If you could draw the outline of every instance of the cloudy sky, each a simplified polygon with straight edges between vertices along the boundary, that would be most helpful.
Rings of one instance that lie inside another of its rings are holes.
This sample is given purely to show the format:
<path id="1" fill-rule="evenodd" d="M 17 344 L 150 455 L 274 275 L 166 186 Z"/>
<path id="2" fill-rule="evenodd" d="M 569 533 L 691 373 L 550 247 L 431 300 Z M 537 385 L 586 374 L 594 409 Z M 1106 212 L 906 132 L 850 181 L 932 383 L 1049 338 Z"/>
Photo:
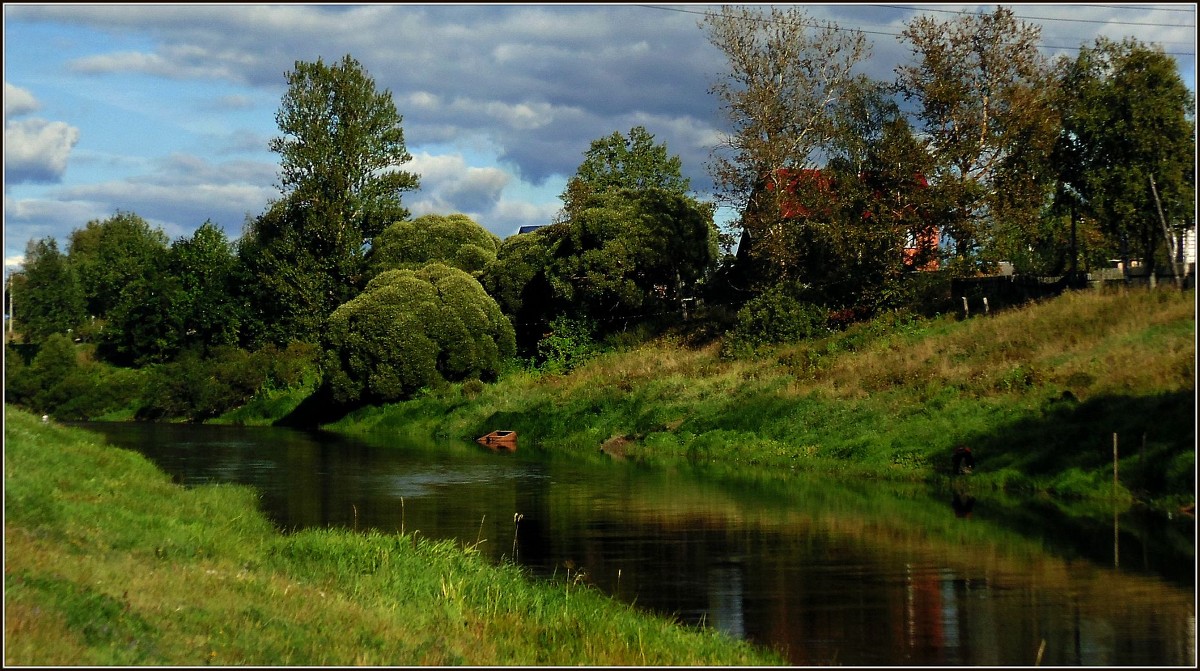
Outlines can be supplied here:
<path id="1" fill-rule="evenodd" d="M 285 90 L 285 74 L 299 61 L 335 61 L 350 53 L 382 89 L 389 89 L 402 116 L 407 146 L 414 159 L 404 167 L 420 176 L 421 188 L 403 199 L 413 214 L 463 212 L 503 238 L 525 225 L 549 223 L 561 205 L 558 197 L 593 140 L 642 125 L 680 159 L 698 196 L 707 197 L 709 153 L 724 126 L 709 87 L 726 65 L 698 25 L 707 5 L 216 5 L 4 4 L 4 251 L 6 272 L 20 263 L 28 240 L 54 236 L 64 252 L 70 231 L 120 211 L 137 213 L 177 240 L 210 219 L 236 239 L 248 215 L 257 215 L 278 192 L 278 159 L 266 146 L 278 130 L 274 117 Z M 1041 46 L 1047 55 L 1072 54 L 1101 35 L 1158 44 L 1178 61 L 1182 79 L 1195 91 L 1196 11 L 1193 4 L 1017 4 L 1015 15 L 1042 28 Z M 897 38 L 907 22 L 925 12 L 946 21 L 959 12 L 990 12 L 995 5 L 806 5 L 810 17 L 865 31 L 873 49 L 863 71 L 886 81 L 911 53 Z"/>

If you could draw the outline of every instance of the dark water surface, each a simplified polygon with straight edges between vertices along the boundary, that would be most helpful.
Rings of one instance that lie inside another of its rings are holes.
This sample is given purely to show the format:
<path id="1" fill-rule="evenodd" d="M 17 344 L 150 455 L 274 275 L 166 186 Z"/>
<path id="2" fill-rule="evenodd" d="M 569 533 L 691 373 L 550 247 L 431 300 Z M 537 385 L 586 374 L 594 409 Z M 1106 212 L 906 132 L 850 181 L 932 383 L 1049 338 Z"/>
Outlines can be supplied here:
<path id="1" fill-rule="evenodd" d="M 848 486 L 813 480 L 733 482 L 618 464 L 582 464 L 523 445 L 514 453 L 495 453 L 472 443 L 427 444 L 405 439 L 355 438 L 274 428 L 85 423 L 115 444 L 141 452 L 185 485 L 235 481 L 259 489 L 264 510 L 283 530 L 328 526 L 412 532 L 474 544 L 492 560 L 515 559 L 539 576 L 584 580 L 620 599 L 694 625 L 711 626 L 782 651 L 794 665 L 897 666 L 958 665 L 1065 666 L 1195 666 L 1195 521 L 1127 513 L 1109 520 L 1073 520 L 1045 503 L 997 501 L 963 483 L 950 492 L 870 483 Z"/>

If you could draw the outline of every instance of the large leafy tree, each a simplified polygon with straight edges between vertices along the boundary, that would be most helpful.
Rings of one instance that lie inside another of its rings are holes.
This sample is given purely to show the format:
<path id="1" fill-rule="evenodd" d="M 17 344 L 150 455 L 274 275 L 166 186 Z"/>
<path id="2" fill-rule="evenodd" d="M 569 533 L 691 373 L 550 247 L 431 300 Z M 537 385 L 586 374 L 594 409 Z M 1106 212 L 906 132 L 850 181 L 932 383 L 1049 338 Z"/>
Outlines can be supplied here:
<path id="1" fill-rule="evenodd" d="M 1040 27 L 1020 21 L 1009 8 L 999 7 L 991 14 L 967 14 L 943 22 L 931 16 L 916 17 L 906 26 L 901 38 L 911 45 L 914 61 L 897 68 L 899 91 L 915 104 L 921 130 L 928 135 L 935 165 L 930 179 L 943 205 L 945 231 L 955 242 L 956 262 L 967 271 L 987 266 L 1021 244 L 1031 228 L 1037 225 L 1052 182 L 1049 158 L 1058 129 L 1058 119 L 1052 104 L 1052 72 L 1047 59 L 1038 52 Z"/>
<path id="2" fill-rule="evenodd" d="M 1175 62 L 1160 49 L 1129 38 L 1119 43 L 1101 38 L 1065 65 L 1063 77 L 1063 124 L 1058 149 L 1061 183 L 1060 202 L 1066 202 L 1099 222 L 1100 229 L 1129 266 L 1129 257 L 1137 253 L 1152 270 L 1166 234 L 1176 234 L 1181 227 L 1194 225 L 1194 185 L 1195 174 L 1194 97 L 1180 78 Z"/>
<path id="3" fill-rule="evenodd" d="M 619 327 L 643 314 L 676 314 L 681 299 L 690 295 L 695 284 L 709 272 L 717 259 L 717 238 L 711 207 L 686 196 L 654 188 L 636 191 L 622 189 L 605 191 L 589 198 L 561 228 L 554 250 L 548 279 L 558 299 L 574 307 L 575 312 Z"/>
<path id="4" fill-rule="evenodd" d="M 612 189 L 590 195 L 585 201 L 576 203 L 569 219 L 505 241 L 494 263 L 489 265 L 481 280 L 516 323 L 523 351 L 529 351 L 558 315 L 596 323 L 603 333 L 635 324 L 677 320 L 683 299 L 694 295 L 698 284 L 706 278 L 716 264 L 718 247 L 712 207 L 693 198 L 656 188 L 640 190 Z"/>
<path id="5" fill-rule="evenodd" d="M 799 7 L 723 7 L 700 22 L 711 43 L 725 54 L 730 69 L 709 88 L 718 97 L 731 127 L 714 152 L 710 168 L 722 203 L 741 214 L 739 254 L 758 262 L 769 281 L 792 278 L 796 272 L 795 260 L 790 256 L 795 240 L 788 221 L 781 217 L 781 199 L 786 197 L 789 175 L 816 168 L 834 133 L 831 109 L 854 84 L 853 68 L 868 54 L 868 45 L 862 32 L 844 29 L 833 23 L 818 23 Z"/>
<path id="6" fill-rule="evenodd" d="M 282 187 L 287 195 L 298 199 L 323 217 L 319 232 L 330 247 L 358 250 L 386 226 L 409 215 L 401 204 L 402 193 L 418 188 L 418 176 L 398 168 L 412 159 L 406 148 L 401 118 L 389 90 L 378 91 L 374 81 L 356 60 L 346 54 L 338 64 L 326 65 L 319 57 L 316 62 L 297 62 L 293 71 L 287 74 L 288 90 L 275 117 L 282 135 L 271 140 L 270 149 L 280 155 Z"/>
<path id="7" fill-rule="evenodd" d="M 549 329 L 552 319 L 565 308 L 557 302 L 548 274 L 552 253 L 565 226 L 551 225 L 528 233 L 511 236 L 502 241 L 495 260 L 487 265 L 481 275 L 480 282 L 513 323 L 519 355 L 528 356 L 535 354 L 537 343 Z"/>
<path id="8" fill-rule="evenodd" d="M 365 252 L 375 237 L 388 225 L 409 215 L 401 203 L 402 193 L 418 188 L 418 176 L 399 168 L 412 159 L 405 146 L 401 119 L 389 90 L 378 91 L 374 81 L 349 54 L 337 63 L 299 62 L 287 76 L 288 88 L 275 119 L 282 134 L 270 141 L 270 149 L 280 155 L 283 196 L 264 214 L 251 222 L 243 255 L 257 285 L 255 302 L 268 326 L 264 335 L 278 341 L 316 339 L 323 319 L 362 288 L 365 278 Z"/>
<path id="9" fill-rule="evenodd" d="M 495 257 L 502 241 L 498 237 L 464 214 L 437 215 L 427 214 L 411 220 L 404 220 L 393 223 L 377 236 L 367 257 L 368 264 L 372 275 L 391 269 L 416 269 L 427 263 L 438 262 L 478 275 Z"/>
<path id="10" fill-rule="evenodd" d="M 241 337 L 244 345 L 254 349 L 270 344 L 284 344 L 296 341 L 314 343 L 319 341 L 325 318 L 337 306 L 329 307 L 340 296 L 349 298 L 355 286 L 347 280 L 338 281 L 344 269 L 335 255 L 322 254 L 306 235 L 309 214 L 296 201 L 286 199 L 273 203 L 266 212 L 250 220 L 236 244 L 238 259 L 246 278 L 242 286 L 248 308 Z"/>
<path id="11" fill-rule="evenodd" d="M 117 364 L 137 366 L 168 361 L 178 353 L 181 347 L 183 334 L 183 315 L 179 307 L 181 292 L 178 278 L 171 274 L 164 263 L 133 279 L 122 291 L 119 301 L 109 312 L 108 322 L 103 332 L 99 350 L 105 358 Z"/>
<path id="12" fill-rule="evenodd" d="M 183 347 L 198 346 L 205 348 L 237 344 L 244 310 L 238 285 L 240 277 L 235 247 L 228 239 L 224 231 L 211 221 L 206 221 L 188 238 L 182 238 L 173 243 L 169 257 L 169 271 L 179 282 L 175 308 L 180 314 L 182 332 L 181 343 Z"/>
<path id="13" fill-rule="evenodd" d="M 516 352 L 512 325 L 479 283 L 464 271 L 433 262 L 417 270 L 388 270 L 371 280 L 362 293 L 338 308 L 330 317 L 324 343 L 326 351 L 326 381 L 333 400 L 344 405 L 402 400 L 424 387 L 434 386 L 443 381 L 495 378 L 502 361 Z"/>
<path id="14" fill-rule="evenodd" d="M 76 229 L 71 233 L 68 246 L 68 258 L 77 275 L 86 300 L 89 314 L 99 319 L 107 317 L 109 312 L 121 301 L 122 294 L 131 283 L 157 271 L 165 263 L 168 250 L 168 238 L 161 229 L 154 228 L 138 215 L 126 212 L 119 212 L 105 220 L 90 220 L 83 229 Z"/>
<path id="15" fill-rule="evenodd" d="M 665 143 L 656 143 L 652 134 L 643 126 L 635 126 L 626 137 L 618 132 L 592 142 L 574 176 L 570 178 L 562 196 L 564 204 L 563 217 L 569 218 L 574 209 L 587 202 L 589 196 L 612 189 L 625 189 L 638 190 L 654 188 L 681 195 L 687 194 L 690 188 L 690 180 L 682 176 L 682 160 L 676 155 L 670 155 Z"/>
<path id="16" fill-rule="evenodd" d="M 15 319 L 26 342 L 41 342 L 53 334 L 67 332 L 78 327 L 85 319 L 85 302 L 73 269 L 70 265 L 66 256 L 59 251 L 54 238 L 46 238 L 36 241 L 30 239 L 26 251 L 23 272 L 10 278 L 10 296 L 20 292 L 20 297 L 14 301 Z"/>

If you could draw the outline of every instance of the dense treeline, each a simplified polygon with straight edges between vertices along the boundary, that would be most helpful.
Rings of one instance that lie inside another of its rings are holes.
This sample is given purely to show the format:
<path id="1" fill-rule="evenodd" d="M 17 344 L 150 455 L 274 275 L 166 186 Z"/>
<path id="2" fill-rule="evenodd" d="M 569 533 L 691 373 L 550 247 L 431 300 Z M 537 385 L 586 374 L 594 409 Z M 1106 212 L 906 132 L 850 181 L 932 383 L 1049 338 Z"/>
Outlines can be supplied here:
<path id="1" fill-rule="evenodd" d="M 54 238 L 28 241 L 24 268 L 7 283 L 8 307 L 24 346 L 6 348 L 6 400 L 63 417 L 212 418 L 257 397 L 286 393 L 343 409 L 403 399 L 450 382 L 488 383 L 513 364 L 566 371 L 600 347 L 637 342 L 683 324 L 707 338 L 723 338 L 728 356 L 771 343 L 802 340 L 883 312 L 945 309 L 926 289 L 940 277 L 985 274 L 1005 260 L 1022 273 L 1059 274 L 1090 270 L 1112 259 L 1138 259 L 1150 269 L 1180 260 L 1177 238 L 1194 225 L 1194 102 L 1169 56 L 1135 40 L 1099 40 L 1073 57 L 1051 62 L 1037 52 L 1038 31 L 1005 9 L 943 21 L 917 17 L 902 34 L 913 54 L 888 83 L 851 75 L 870 50 L 863 35 L 831 24 L 815 31 L 801 8 L 722 8 L 699 26 L 729 60 L 729 72 L 712 85 L 730 125 L 709 166 L 717 188 L 716 204 L 697 199 L 678 159 L 641 126 L 594 140 L 564 192 L 561 214 L 537 230 L 502 240 L 463 213 L 409 215 L 401 196 L 419 187 L 419 176 L 402 169 L 410 159 L 394 100 L 349 55 L 333 64 L 297 62 L 276 118 L 281 134 L 269 144 L 280 158 L 282 192 L 233 239 L 211 220 L 174 242 L 135 213 L 122 211 L 72 232 L 63 249 Z M 717 203 L 739 213 L 728 231 L 713 223 Z M 937 275 L 917 271 L 933 262 L 945 269 Z"/>

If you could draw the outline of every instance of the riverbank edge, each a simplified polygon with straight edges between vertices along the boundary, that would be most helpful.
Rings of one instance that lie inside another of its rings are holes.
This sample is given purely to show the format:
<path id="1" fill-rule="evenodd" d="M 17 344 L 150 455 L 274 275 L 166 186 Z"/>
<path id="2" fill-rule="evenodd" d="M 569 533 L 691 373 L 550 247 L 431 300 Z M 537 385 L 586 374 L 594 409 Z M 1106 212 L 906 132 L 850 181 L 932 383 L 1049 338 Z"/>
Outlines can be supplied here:
<path id="1" fill-rule="evenodd" d="M 746 478 L 815 474 L 854 480 L 907 480 L 947 486 L 952 479 L 951 456 L 957 445 L 971 446 L 979 463 L 971 477 L 976 487 L 1055 498 L 1075 507 L 1095 506 L 1097 514 L 1110 514 L 1114 504 L 1174 513 L 1195 503 L 1195 294 L 1128 292 L 1071 294 L 981 320 L 934 319 L 840 337 L 860 340 L 813 365 L 814 353 L 835 348 L 837 342 L 785 347 L 747 361 L 723 361 L 714 347 L 690 349 L 668 341 L 603 355 L 564 376 L 514 370 L 480 392 L 468 393 L 465 385 L 451 385 L 403 402 L 359 408 L 320 428 L 353 435 L 424 435 L 464 442 L 498 429 L 518 432 L 521 444 L 561 458 L 618 460 Z M 948 373 L 933 359 L 955 347 L 980 350 L 982 361 Z M 904 347 L 930 349 L 925 361 L 878 364 L 883 357 L 904 358 Z M 1058 334 L 1055 324 L 1065 321 L 1097 332 L 1087 341 L 1082 334 Z M 868 382 L 836 380 L 839 370 L 857 373 Z M 1115 362 L 1132 372 L 1104 375 Z M 1121 441 L 1114 470 L 1113 451 Z"/>
<path id="2" fill-rule="evenodd" d="M 314 530 L 285 535 L 274 529 L 257 507 L 257 494 L 248 488 L 224 485 L 182 488 L 138 454 L 109 445 L 93 433 L 42 421 L 26 412 L 5 406 L 5 665 L 362 665 L 784 665 L 783 657 L 711 630 L 695 630 L 634 609 L 576 581 L 536 581 L 514 564 L 491 565 L 470 547 L 403 534 L 360 533 L 350 530 Z"/>

